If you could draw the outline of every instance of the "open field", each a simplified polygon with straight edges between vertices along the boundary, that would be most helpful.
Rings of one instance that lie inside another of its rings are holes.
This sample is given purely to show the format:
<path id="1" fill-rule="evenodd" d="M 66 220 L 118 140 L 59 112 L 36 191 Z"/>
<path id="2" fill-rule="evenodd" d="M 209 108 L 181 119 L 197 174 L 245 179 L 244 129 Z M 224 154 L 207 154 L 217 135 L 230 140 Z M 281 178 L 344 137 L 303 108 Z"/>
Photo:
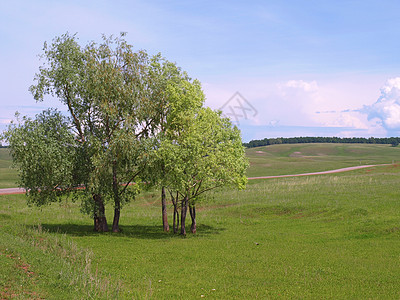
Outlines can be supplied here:
<path id="1" fill-rule="evenodd" d="M 0 188 L 4 188 L 17 187 L 16 182 L 18 178 L 17 173 L 15 169 L 11 169 L 11 160 L 9 154 L 9 150 L 5 148 L 0 148 Z"/>
<path id="2" fill-rule="evenodd" d="M 400 148 L 387 145 L 355 144 L 285 144 L 281 145 L 277 145 L 260 147 L 247 149 L 246 153 L 249 158 L 251 166 L 248 171 L 248 176 L 251 177 L 273 175 L 280 175 L 304 173 L 324 171 L 360 165 L 384 164 L 400 162 Z"/>
<path id="3" fill-rule="evenodd" d="M 250 181 L 247 190 L 238 192 L 227 189 L 211 193 L 200 205 L 198 211 L 198 234 L 183 238 L 162 232 L 159 193 L 145 192 L 123 209 L 121 217 L 122 234 L 101 234 L 92 232 L 92 220 L 79 212 L 79 205 L 69 200 L 40 209 L 26 206 L 23 195 L 0 196 L 0 263 L 6 267 L 0 272 L 0 292 L 3 298 L 12 293 L 27 298 L 69 299 L 74 298 L 132 298 L 141 299 L 212 298 L 216 299 L 301 298 L 335 299 L 400 298 L 400 166 L 392 165 L 364 169 L 340 174 Z M 253 148 L 249 154 L 252 165 L 248 175 L 271 175 L 279 170 L 279 160 L 282 166 L 282 174 L 316 171 L 353 165 L 351 151 L 369 151 L 370 156 L 361 154 L 362 164 L 388 163 L 396 159 L 396 148 L 368 144 L 354 150 L 350 145 L 341 152 L 326 153 L 340 145 L 315 145 L 317 150 L 312 150 L 312 145 L 283 145 L 296 147 L 287 150 L 286 154 L 270 148 Z M 292 152 L 300 152 L 308 157 L 290 157 Z M 254 151 L 273 152 L 261 158 Z M 268 160 L 272 167 L 264 167 L 260 166 Z M 326 155 L 313 155 L 320 152 L 324 149 Z M 107 207 L 109 214 L 112 207 Z"/>

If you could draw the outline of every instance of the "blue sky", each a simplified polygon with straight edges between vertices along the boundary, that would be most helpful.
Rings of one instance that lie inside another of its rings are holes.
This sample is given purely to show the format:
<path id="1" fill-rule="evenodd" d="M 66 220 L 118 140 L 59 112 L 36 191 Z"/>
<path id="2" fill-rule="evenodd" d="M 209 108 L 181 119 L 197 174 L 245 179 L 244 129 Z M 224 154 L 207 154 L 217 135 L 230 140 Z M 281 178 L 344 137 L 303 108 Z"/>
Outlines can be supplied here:
<path id="1" fill-rule="evenodd" d="M 400 32 L 400 1 L 311 1 L 120 1 L 0 1 L 0 64 L 2 71 L 0 77 L 0 129 L 4 129 L 17 110 L 22 114 L 32 116 L 48 106 L 62 108 L 53 98 L 37 104 L 28 91 L 40 63 L 38 58 L 44 42 L 66 32 L 77 33 L 81 43 L 100 39 L 101 34 L 117 34 L 122 31 L 128 32 L 127 40 L 138 49 L 145 49 L 151 53 L 161 52 L 167 59 L 174 61 L 193 77 L 201 80 L 207 99 L 206 104 L 215 109 L 223 108 L 225 114 L 238 124 L 245 141 L 256 138 L 301 136 L 372 136 L 379 137 L 400 135 Z M 241 98 L 233 97 L 237 91 Z"/>

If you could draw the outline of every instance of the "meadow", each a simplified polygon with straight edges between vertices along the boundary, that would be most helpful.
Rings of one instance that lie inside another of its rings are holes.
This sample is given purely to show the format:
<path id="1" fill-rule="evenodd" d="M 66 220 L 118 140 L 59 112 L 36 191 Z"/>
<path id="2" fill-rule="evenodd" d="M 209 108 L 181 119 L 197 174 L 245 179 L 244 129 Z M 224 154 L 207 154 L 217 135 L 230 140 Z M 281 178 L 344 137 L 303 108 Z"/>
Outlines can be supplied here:
<path id="1" fill-rule="evenodd" d="M 198 232 L 185 238 L 162 231 L 159 191 L 144 191 L 136 200 L 123 208 L 121 219 L 122 233 L 93 233 L 91 218 L 80 213 L 78 204 L 66 199 L 61 203 L 41 208 L 27 207 L 24 195 L 0 195 L 0 266 L 0 298 L 10 298 L 83 299 L 95 298 L 146 299 L 194 299 L 198 298 L 229 299 L 285 298 L 330 299 L 400 298 L 400 165 L 396 165 L 400 149 L 383 145 L 299 144 L 295 145 L 278 145 L 249 149 L 247 153 L 251 163 L 248 176 L 291 174 L 334 169 L 362 164 L 393 164 L 337 174 L 249 181 L 246 191 L 235 191 L 227 188 L 212 192 L 198 205 Z M 3 180 L 3 185 L 12 185 L 10 181 Z M 106 210 L 111 213 L 111 205 Z"/>
<path id="2" fill-rule="evenodd" d="M 0 188 L 6 188 L 17 187 L 16 182 L 18 178 L 16 170 L 11 168 L 12 162 L 10 158 L 8 149 L 4 148 L 0 148 Z"/>
<path id="3" fill-rule="evenodd" d="M 400 162 L 399 149 L 388 145 L 366 144 L 317 144 L 287 144 L 259 147 L 247 149 L 246 153 L 249 158 L 251 166 L 246 174 L 250 177 L 274 175 L 280 175 L 306 173 L 323 171 L 355 166 L 360 165 L 383 164 L 390 164 Z"/>

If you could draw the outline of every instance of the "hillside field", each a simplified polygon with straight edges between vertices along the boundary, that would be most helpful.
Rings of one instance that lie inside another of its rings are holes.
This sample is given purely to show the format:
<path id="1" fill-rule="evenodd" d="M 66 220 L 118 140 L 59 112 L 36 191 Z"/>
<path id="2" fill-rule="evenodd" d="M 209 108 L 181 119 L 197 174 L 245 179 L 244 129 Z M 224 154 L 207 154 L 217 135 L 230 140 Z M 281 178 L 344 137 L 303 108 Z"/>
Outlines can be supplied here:
<path id="1" fill-rule="evenodd" d="M 15 187 L 17 186 L 16 182 L 18 179 L 16 170 L 11 168 L 12 162 L 9 154 L 9 150 L 6 148 L 0 148 L 0 188 L 6 188 Z"/>
<path id="2" fill-rule="evenodd" d="M 382 145 L 320 144 L 298 144 L 294 145 L 277 145 L 248 149 L 247 153 L 251 164 L 248 176 L 260 176 L 304 173 L 367 164 L 392 164 L 338 174 L 250 181 L 245 191 L 235 191 L 228 188 L 212 192 L 198 205 L 198 234 L 185 237 L 162 232 L 160 199 L 158 190 L 143 192 L 136 200 L 123 208 L 121 215 L 121 233 L 94 233 L 90 216 L 80 214 L 79 204 L 67 199 L 61 203 L 39 208 L 26 206 L 25 195 L 0 196 L 0 266 L 0 298 L 6 298 L 87 299 L 91 298 L 150 299 L 195 299 L 200 298 L 223 299 L 284 299 L 288 298 L 325 299 L 387 299 L 400 298 L 400 181 L 399 148 Z M 0 149 L 0 173 L 10 161 L 5 159 L 4 149 Z M 9 177 L 0 175 L 0 183 L 4 187 L 11 184 Z M 107 206 L 108 222 L 112 221 L 112 206 Z M 169 215 L 172 223 L 172 210 L 170 206 Z"/>
<path id="3" fill-rule="evenodd" d="M 306 173 L 323 171 L 355 166 L 360 165 L 383 164 L 390 164 L 400 162 L 400 147 L 392 147 L 388 145 L 352 144 L 285 144 L 281 145 L 276 145 L 252 148 L 246 150 L 246 153 L 249 158 L 251 166 L 248 171 L 248 177 Z"/>

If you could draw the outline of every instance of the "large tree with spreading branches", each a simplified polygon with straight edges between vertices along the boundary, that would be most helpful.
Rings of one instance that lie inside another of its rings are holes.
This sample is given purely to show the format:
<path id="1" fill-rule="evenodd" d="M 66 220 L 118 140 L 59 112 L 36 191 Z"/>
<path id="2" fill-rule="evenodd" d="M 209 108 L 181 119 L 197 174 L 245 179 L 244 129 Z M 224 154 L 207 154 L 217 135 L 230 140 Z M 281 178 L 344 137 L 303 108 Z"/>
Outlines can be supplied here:
<path id="1" fill-rule="evenodd" d="M 39 115 L 33 120 L 25 118 L 18 124 L 12 124 L 4 136 L 10 145 L 11 153 L 21 175 L 20 185 L 27 189 L 27 193 L 33 203 L 42 204 L 58 200 L 60 195 L 68 193 L 79 193 L 84 195 L 83 208 L 93 215 L 95 231 L 108 231 L 107 221 L 105 215 L 105 202 L 109 200 L 114 204 L 113 232 L 119 231 L 120 212 L 123 204 L 133 198 L 139 185 L 128 186 L 133 182 L 139 183 L 142 170 L 146 167 L 147 151 L 152 148 L 150 138 L 159 128 L 166 99 L 161 97 L 160 68 L 165 64 L 171 65 L 158 55 L 151 57 L 144 51 L 134 52 L 131 45 L 126 42 L 123 34 L 116 38 L 104 36 L 101 43 L 92 42 L 84 47 L 80 46 L 75 35 L 66 34 L 54 39 L 50 45 L 45 44 L 41 57 L 44 62 L 35 77 L 35 84 L 29 87 L 36 101 L 42 101 L 45 95 L 49 94 L 62 103 L 69 115 L 64 117 L 57 111 L 49 111 Z M 25 137 L 34 132 L 29 142 L 25 142 Z M 64 134 L 58 134 L 58 128 L 62 128 Z M 52 176 L 59 171 L 59 176 Z"/>
<path id="2" fill-rule="evenodd" d="M 244 173 L 247 166 L 239 130 L 217 112 L 203 108 L 205 98 L 199 82 L 192 79 L 173 63 L 167 61 L 159 54 L 151 57 L 144 51 L 134 51 L 124 38 L 125 34 L 115 37 L 104 37 L 101 43 L 91 42 L 83 47 L 78 42 L 76 35 L 65 34 L 54 39 L 51 44 L 45 44 L 41 58 L 43 62 L 30 89 L 35 101 L 42 101 L 47 94 L 63 104 L 65 113 L 52 109 L 45 110 L 34 119 L 23 117 L 10 125 L 3 137 L 9 144 L 14 163 L 19 170 L 21 187 L 26 189 L 29 203 L 43 205 L 59 200 L 65 195 L 72 195 L 82 200 L 82 209 L 93 216 L 95 231 L 109 231 L 105 213 L 105 205 L 108 201 L 113 204 L 114 212 L 112 231 L 118 233 L 121 209 L 124 204 L 133 199 L 144 181 L 157 184 L 162 188 L 162 206 L 164 230 L 168 230 L 165 189 L 169 189 L 174 205 L 174 219 L 181 208 L 181 233 L 186 235 L 185 226 L 186 213 L 188 206 L 192 217 L 192 231 L 195 232 L 195 204 L 200 195 L 211 189 L 228 184 L 243 188 L 246 180 Z M 174 221 L 174 231 L 178 230 Z"/>

